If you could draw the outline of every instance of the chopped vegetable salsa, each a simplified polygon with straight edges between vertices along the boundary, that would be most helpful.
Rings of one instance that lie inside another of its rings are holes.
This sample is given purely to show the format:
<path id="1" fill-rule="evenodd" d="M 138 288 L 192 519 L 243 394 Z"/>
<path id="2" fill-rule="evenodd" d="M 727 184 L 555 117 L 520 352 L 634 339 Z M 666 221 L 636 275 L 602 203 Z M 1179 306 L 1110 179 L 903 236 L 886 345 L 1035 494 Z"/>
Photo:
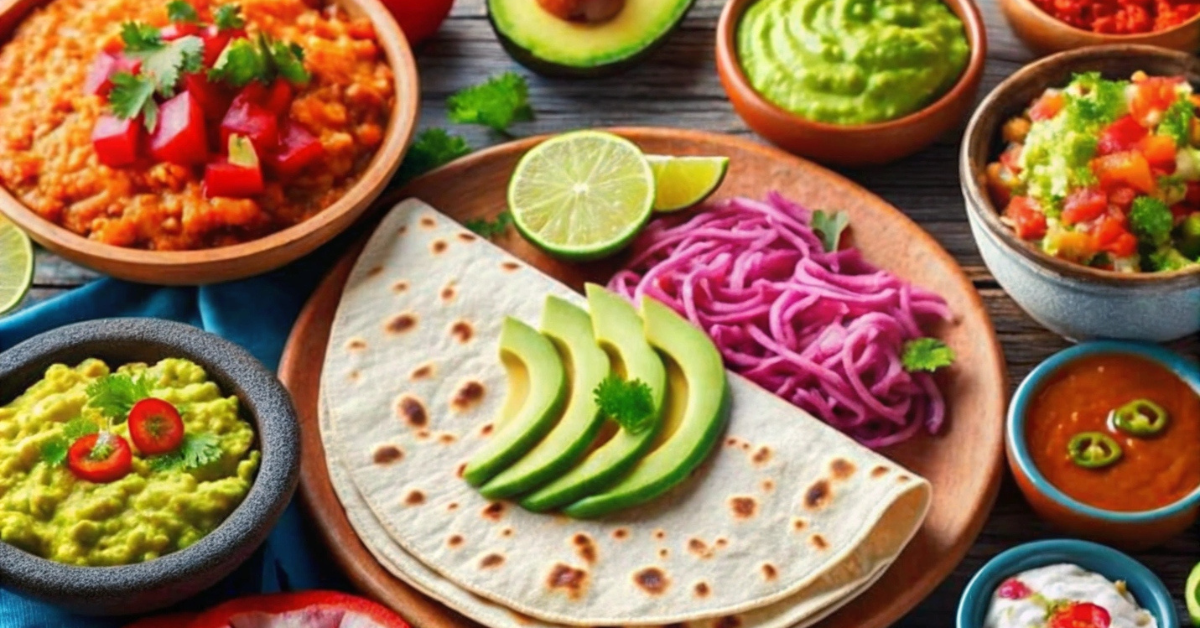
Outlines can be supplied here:
<path id="1" fill-rule="evenodd" d="M 1062 22 L 1083 30 L 1109 34 L 1134 34 L 1165 30 L 1183 24 L 1200 13 L 1200 3 L 1193 0 L 1032 0 L 1041 10 Z"/>

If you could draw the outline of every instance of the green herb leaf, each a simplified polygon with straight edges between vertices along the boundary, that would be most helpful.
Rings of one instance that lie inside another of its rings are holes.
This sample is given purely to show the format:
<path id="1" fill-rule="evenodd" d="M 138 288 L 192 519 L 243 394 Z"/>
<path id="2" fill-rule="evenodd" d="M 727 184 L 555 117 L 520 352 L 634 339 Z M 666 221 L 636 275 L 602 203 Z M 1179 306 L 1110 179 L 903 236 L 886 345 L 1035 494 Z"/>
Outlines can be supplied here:
<path id="1" fill-rule="evenodd" d="M 822 243 L 826 252 L 835 252 L 838 248 L 842 233 L 849 226 L 849 217 L 843 212 L 817 210 L 812 213 L 811 225 L 814 231 L 821 235 Z"/>
<path id="2" fill-rule="evenodd" d="M 121 37 L 124 43 L 126 53 L 134 53 L 152 51 L 163 47 L 159 28 L 147 24 L 136 22 L 126 22 L 122 24 Z"/>
<path id="3" fill-rule="evenodd" d="M 270 78 L 281 77 L 294 84 L 301 85 L 308 83 L 311 78 L 310 73 L 303 67 L 304 55 L 303 49 L 299 45 L 270 39 L 264 34 L 260 32 L 259 37 L 259 46 L 273 74 Z"/>
<path id="4" fill-rule="evenodd" d="M 76 440 L 84 436 L 100 432 L 100 427 L 94 421 L 80 417 L 76 417 L 64 425 L 62 431 L 63 438 L 72 443 Z"/>
<path id="5" fill-rule="evenodd" d="M 224 452 L 221 448 L 219 439 L 211 434 L 186 434 L 177 451 L 148 458 L 147 460 L 152 470 L 159 471 L 164 471 L 176 469 L 198 469 L 218 461 L 222 458 Z"/>
<path id="6" fill-rule="evenodd" d="M 142 66 L 138 77 L 151 79 L 158 93 L 168 98 L 174 95 L 181 73 L 190 73 L 198 71 L 203 67 L 203 41 L 197 36 L 184 36 L 154 50 L 128 54 L 133 57 L 142 59 Z"/>
<path id="7" fill-rule="evenodd" d="M 112 114 L 121 119 L 130 119 L 135 118 L 139 115 L 144 115 L 144 123 L 148 131 L 153 132 L 157 121 L 157 105 L 153 97 L 155 92 L 155 86 L 152 80 L 141 77 L 137 77 L 127 72 L 119 72 L 112 77 L 113 88 L 109 96 L 109 102 Z"/>
<path id="8" fill-rule="evenodd" d="M 208 74 L 209 79 L 220 81 L 235 87 L 242 87 L 254 80 L 266 75 L 266 61 L 255 44 L 248 39 L 240 38 L 231 42 L 221 54 Z"/>
<path id="9" fill-rule="evenodd" d="M 240 5 L 234 4 L 227 4 L 218 7 L 214 13 L 214 23 L 220 31 L 239 29 L 245 27 L 245 21 L 241 14 L 241 9 Z"/>
<path id="10" fill-rule="evenodd" d="M 525 78 L 513 72 L 507 72 L 489 79 L 484 83 L 466 88 L 452 95 L 447 102 L 449 120 L 456 123 L 483 125 L 505 134 L 513 122 L 533 120 L 534 114 L 528 100 L 528 85 Z"/>
<path id="11" fill-rule="evenodd" d="M 152 395 L 152 384 L 144 372 L 136 380 L 125 373 L 111 374 L 96 380 L 87 387 L 88 405 L 98 411 L 116 424 L 124 422 L 133 406 L 138 402 Z"/>
<path id="12" fill-rule="evenodd" d="M 403 184 L 427 172 L 450 162 L 471 152 L 471 148 L 463 138 L 450 134 L 443 128 L 430 128 L 420 133 L 409 149 L 397 173 L 397 181 Z"/>
<path id="13" fill-rule="evenodd" d="M 501 235 L 507 230 L 512 221 L 512 215 L 507 211 L 503 211 L 492 221 L 484 219 L 477 219 L 466 221 L 463 225 L 471 231 L 487 239 L 491 239 Z"/>
<path id="14" fill-rule="evenodd" d="M 909 372 L 916 372 L 920 371 L 933 372 L 940 368 L 950 366 L 955 359 L 954 351 L 938 339 L 926 337 L 916 339 L 906 342 L 903 348 L 902 361 L 905 370 Z"/>
<path id="15" fill-rule="evenodd" d="M 171 0 L 167 5 L 168 19 L 174 23 L 196 23 L 200 22 L 198 13 L 192 5 L 185 0 Z"/>
<path id="16" fill-rule="evenodd" d="M 623 429 L 632 434 L 639 434 L 650 428 L 656 419 L 651 388 L 641 380 L 626 381 L 615 375 L 610 375 L 601 382 L 594 391 L 595 400 L 601 412 L 616 421 Z"/>
<path id="17" fill-rule="evenodd" d="M 1169 208 L 1163 201 L 1149 196 L 1140 196 L 1134 200 L 1129 215 L 1131 229 L 1141 242 L 1157 248 L 1166 244 L 1170 239 L 1170 232 L 1173 226 L 1173 217 Z"/>
<path id="18" fill-rule="evenodd" d="M 61 436 L 55 436 L 41 444 L 40 450 L 41 460 L 51 466 L 61 466 L 66 460 L 69 448 L 67 440 Z"/>

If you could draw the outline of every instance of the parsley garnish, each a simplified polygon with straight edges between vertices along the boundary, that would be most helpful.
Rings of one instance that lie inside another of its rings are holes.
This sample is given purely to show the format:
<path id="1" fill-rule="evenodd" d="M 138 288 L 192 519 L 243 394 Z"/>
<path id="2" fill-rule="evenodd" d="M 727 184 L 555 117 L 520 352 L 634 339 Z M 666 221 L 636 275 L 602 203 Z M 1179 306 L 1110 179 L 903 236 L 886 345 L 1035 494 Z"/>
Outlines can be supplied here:
<path id="1" fill-rule="evenodd" d="M 87 387 L 88 405 L 97 410 L 115 424 L 124 422 L 133 406 L 138 402 L 152 395 L 152 387 L 149 379 L 144 372 L 136 379 L 124 373 L 107 375 L 94 381 Z"/>
<path id="2" fill-rule="evenodd" d="M 1173 224 L 1173 217 L 1169 208 L 1163 201 L 1149 196 L 1140 196 L 1134 200 L 1129 215 L 1129 220 L 1131 229 L 1140 241 L 1155 247 L 1160 247 L 1168 242 Z"/>
<path id="3" fill-rule="evenodd" d="M 260 32 L 256 42 L 244 37 L 231 42 L 221 54 L 208 74 L 210 79 L 221 81 L 235 87 L 242 87 L 255 80 L 268 84 L 281 77 L 295 84 L 305 84 L 312 78 L 303 65 L 304 55 L 302 48 L 296 44 L 274 40 Z"/>
<path id="4" fill-rule="evenodd" d="M 513 72 L 507 72 L 489 79 L 484 83 L 466 88 L 452 95 L 447 102 L 448 116 L 451 121 L 457 123 L 483 125 L 505 134 L 513 122 L 533 120 L 534 114 L 528 100 L 528 85 L 525 78 Z"/>
<path id="5" fill-rule="evenodd" d="M 241 9 L 240 5 L 234 4 L 227 4 L 217 8 L 214 13 L 214 23 L 219 31 L 238 29 L 245 27 L 245 21 L 241 14 Z"/>
<path id="6" fill-rule="evenodd" d="M 508 228 L 512 221 L 512 215 L 507 211 L 503 211 L 492 221 L 485 219 L 475 219 L 466 221 L 463 226 L 484 238 L 491 239 L 503 234 Z"/>
<path id="7" fill-rule="evenodd" d="M 172 0 L 167 5 L 168 18 L 171 22 L 178 23 L 199 23 L 199 15 L 193 6 L 185 0 Z"/>
<path id="8" fill-rule="evenodd" d="M 905 370 L 909 372 L 916 372 L 920 371 L 933 372 L 943 367 L 950 366 L 956 357 L 954 351 L 938 339 L 926 337 L 916 339 L 906 342 L 903 348 L 902 361 Z"/>
<path id="9" fill-rule="evenodd" d="M 402 184 L 471 152 L 471 148 L 463 138 L 451 134 L 441 128 L 430 128 L 420 133 L 409 149 L 397 173 L 397 180 Z"/>
<path id="10" fill-rule="evenodd" d="M 186 434 L 179 448 L 173 452 L 148 458 L 147 461 L 153 471 L 164 471 L 181 468 L 186 469 L 198 469 L 220 460 L 223 454 L 219 441 L 213 434 L 202 434 L 198 435 Z"/>
<path id="11" fill-rule="evenodd" d="M 651 388 L 641 380 L 626 381 L 615 375 L 610 375 L 597 386 L 594 392 L 595 400 L 602 414 L 613 419 L 624 429 L 631 434 L 641 433 L 652 426 L 656 418 Z"/>
<path id="12" fill-rule="evenodd" d="M 849 224 L 849 219 L 844 212 L 817 210 L 812 213 L 811 226 L 814 231 L 820 234 L 823 246 L 826 252 L 833 252 L 837 251 L 841 235 Z"/>

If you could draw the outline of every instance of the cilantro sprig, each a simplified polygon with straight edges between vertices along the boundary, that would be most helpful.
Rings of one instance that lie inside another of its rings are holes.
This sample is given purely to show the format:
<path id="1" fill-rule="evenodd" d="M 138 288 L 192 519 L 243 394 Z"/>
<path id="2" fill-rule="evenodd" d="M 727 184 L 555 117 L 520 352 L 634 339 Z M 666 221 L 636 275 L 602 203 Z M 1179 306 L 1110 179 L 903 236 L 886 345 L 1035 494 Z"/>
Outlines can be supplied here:
<path id="1" fill-rule="evenodd" d="M 211 434 L 187 434 L 178 449 L 170 453 L 151 457 L 147 459 L 152 471 L 165 471 L 179 469 L 199 469 L 220 460 L 223 455 L 219 439 Z"/>
<path id="2" fill-rule="evenodd" d="M 849 218 L 844 212 L 817 210 L 812 213 L 811 228 L 820 235 L 823 246 L 826 252 L 833 252 L 837 251 L 842 234 L 849 225 Z"/>
<path id="3" fill-rule="evenodd" d="M 429 128 L 419 134 L 409 149 L 397 173 L 397 180 L 402 184 L 427 172 L 452 161 L 471 152 L 471 147 L 463 138 L 449 133 L 443 128 Z"/>
<path id="4" fill-rule="evenodd" d="M 499 214 L 494 220 L 480 219 L 467 220 L 464 225 L 467 229 L 486 239 L 492 239 L 505 233 L 512 222 L 512 216 L 507 210 Z"/>
<path id="5" fill-rule="evenodd" d="M 447 102 L 447 114 L 450 121 L 463 124 L 477 124 L 489 127 L 500 133 L 507 133 L 510 126 L 515 122 L 532 120 L 535 116 L 528 100 L 528 85 L 524 77 L 513 72 L 506 72 L 490 78 L 484 83 L 466 88 L 452 95 Z"/>
<path id="6" fill-rule="evenodd" d="M 199 23 L 200 19 L 196 9 L 189 3 L 185 0 L 172 0 L 167 5 L 167 9 L 168 19 L 174 23 L 188 23 L 192 24 Z"/>
<path id="7" fill-rule="evenodd" d="M 125 373 L 118 373 L 104 376 L 94 381 L 87 387 L 88 405 L 97 410 L 114 424 L 120 424 L 126 420 L 131 409 L 137 402 L 152 396 L 152 384 L 149 377 L 143 372 L 136 379 Z"/>
<path id="8" fill-rule="evenodd" d="M 614 375 L 610 375 L 597 386 L 594 392 L 595 400 L 601 413 L 617 422 L 623 429 L 632 434 L 642 433 L 651 427 L 656 419 L 652 391 L 649 385 L 639 379 L 628 381 Z"/>
<path id="9" fill-rule="evenodd" d="M 935 338 L 925 337 L 908 341 L 904 344 L 901 361 L 906 371 L 911 372 L 933 372 L 941 368 L 950 366 L 955 360 L 955 352 L 943 342 Z"/>
<path id="10" fill-rule="evenodd" d="M 245 21 L 241 13 L 241 9 L 240 5 L 234 4 L 226 4 L 218 7 L 214 12 L 214 24 L 219 31 L 233 30 L 245 27 Z"/>
<path id="11" fill-rule="evenodd" d="M 113 115 L 121 119 L 131 119 L 141 115 L 148 131 L 154 131 L 157 122 L 158 106 L 153 96 L 157 94 L 167 98 L 173 96 L 181 74 L 198 71 L 203 65 L 203 41 L 198 37 L 190 35 L 168 42 L 163 42 L 157 28 L 137 22 L 127 22 L 122 25 L 122 39 L 125 45 L 124 54 L 141 62 L 141 68 L 137 75 L 126 72 L 117 73 L 113 78 L 113 89 L 108 98 Z"/>
<path id="12" fill-rule="evenodd" d="M 261 31 L 256 39 L 239 38 L 231 42 L 221 54 L 208 74 L 208 78 L 240 88 L 255 80 L 269 84 L 280 77 L 294 84 L 302 85 L 311 80 L 311 75 L 304 66 L 304 51 L 298 44 L 275 40 Z"/>
<path id="13" fill-rule="evenodd" d="M 100 432 L 100 427 L 93 421 L 79 416 L 64 424 L 60 434 L 54 436 L 42 443 L 40 450 L 42 460 L 52 466 L 59 466 L 65 462 L 71 444 L 81 437 Z"/>

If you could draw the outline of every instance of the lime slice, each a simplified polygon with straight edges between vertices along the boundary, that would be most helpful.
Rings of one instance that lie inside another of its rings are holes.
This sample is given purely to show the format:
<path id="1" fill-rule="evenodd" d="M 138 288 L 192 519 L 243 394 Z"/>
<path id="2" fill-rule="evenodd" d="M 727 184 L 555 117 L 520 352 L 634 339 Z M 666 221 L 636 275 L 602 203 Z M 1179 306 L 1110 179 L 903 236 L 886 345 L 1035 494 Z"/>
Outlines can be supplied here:
<path id="1" fill-rule="evenodd" d="M 1186 582 L 1185 592 L 1186 604 L 1191 619 L 1194 626 L 1200 626 L 1200 564 L 1197 564 L 1191 572 Z"/>
<path id="2" fill-rule="evenodd" d="M 514 224 L 524 237 L 552 255 L 571 260 L 591 260 L 611 255 L 626 246 L 636 235 L 651 215 L 655 194 L 654 174 L 640 149 L 630 141 L 608 133 L 592 131 L 580 131 L 561 135 L 539 144 L 523 157 L 514 171 L 508 190 L 508 202 Z"/>
<path id="3" fill-rule="evenodd" d="M 29 237 L 1 214 L 0 217 L 0 315 L 16 307 L 23 299 L 32 283 L 34 264 L 33 248 Z"/>
<path id="4" fill-rule="evenodd" d="M 658 212 L 672 212 L 697 205 L 707 198 L 720 186 L 728 170 L 729 157 L 681 157 L 652 155 L 647 157 L 656 178 L 657 195 L 653 209 Z"/>

